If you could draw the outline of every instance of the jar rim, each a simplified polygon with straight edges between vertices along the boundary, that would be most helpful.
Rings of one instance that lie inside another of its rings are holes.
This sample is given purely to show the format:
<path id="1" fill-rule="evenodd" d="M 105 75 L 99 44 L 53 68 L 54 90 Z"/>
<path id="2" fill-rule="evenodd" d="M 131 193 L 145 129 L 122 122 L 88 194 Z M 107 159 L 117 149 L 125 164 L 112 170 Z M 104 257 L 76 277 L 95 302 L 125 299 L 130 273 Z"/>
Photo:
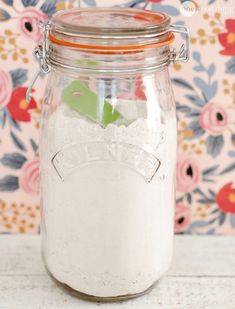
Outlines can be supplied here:
<path id="1" fill-rule="evenodd" d="M 150 33 L 157 34 L 163 32 L 170 24 L 171 20 L 170 16 L 162 12 L 143 9 L 131 8 L 122 8 L 114 7 L 110 8 L 106 7 L 93 8 L 83 8 L 66 10 L 62 10 L 53 15 L 51 19 L 52 26 L 66 30 L 74 34 L 77 33 L 78 35 L 83 33 L 89 35 L 110 35 L 112 36 L 129 34 L 133 33 L 146 34 Z"/>

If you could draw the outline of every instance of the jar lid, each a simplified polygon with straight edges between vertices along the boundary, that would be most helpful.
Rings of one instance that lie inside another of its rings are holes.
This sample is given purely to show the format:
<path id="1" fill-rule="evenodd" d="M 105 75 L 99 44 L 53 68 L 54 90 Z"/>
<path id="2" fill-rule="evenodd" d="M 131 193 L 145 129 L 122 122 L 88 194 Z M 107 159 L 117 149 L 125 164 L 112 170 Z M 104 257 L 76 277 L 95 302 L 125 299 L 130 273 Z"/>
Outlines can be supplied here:
<path id="1" fill-rule="evenodd" d="M 58 65 L 63 68 L 68 68 L 73 70 L 82 68 L 82 72 L 89 71 L 95 71 L 86 66 L 87 61 L 84 62 L 71 59 L 71 52 L 76 53 L 76 59 L 77 59 L 77 47 L 81 51 L 89 51 L 89 54 L 97 53 L 101 55 L 108 55 L 125 54 L 132 55 L 141 52 L 145 52 L 145 48 L 164 46 L 155 55 L 156 64 L 144 67 L 145 70 L 152 70 L 167 65 L 171 62 L 187 62 L 189 58 L 189 39 L 190 35 L 187 27 L 178 25 L 171 25 L 171 20 L 169 16 L 163 13 L 141 9 L 127 8 L 86 8 L 60 11 L 54 15 L 48 22 L 39 24 L 42 29 L 42 40 L 35 49 L 35 55 L 38 59 L 40 66 L 40 70 L 35 77 L 28 89 L 26 96 L 28 103 L 33 85 L 41 72 L 47 74 L 50 70 L 53 64 Z M 174 39 L 174 32 L 185 36 L 185 40 L 186 44 L 182 44 L 178 52 L 175 48 L 171 50 L 167 47 Z M 132 64 L 130 68 L 118 68 L 116 72 L 135 72 L 143 71 L 143 67 L 139 68 L 135 68 Z M 99 72 L 108 72 L 111 57 L 106 59 L 102 59 L 106 66 L 105 69 L 99 69 Z M 61 48 L 61 46 L 73 48 Z M 113 67 L 110 71 L 114 72 Z"/>
<path id="2" fill-rule="evenodd" d="M 84 9 L 77 9 L 60 11 L 51 18 L 49 38 L 52 42 L 65 46 L 90 48 L 93 49 L 110 49 L 114 50 L 123 49 L 135 49 L 147 47 L 158 46 L 167 45 L 173 41 L 174 36 L 170 29 L 170 24 L 171 20 L 169 16 L 164 13 L 141 9 L 125 8 L 86 8 Z"/>

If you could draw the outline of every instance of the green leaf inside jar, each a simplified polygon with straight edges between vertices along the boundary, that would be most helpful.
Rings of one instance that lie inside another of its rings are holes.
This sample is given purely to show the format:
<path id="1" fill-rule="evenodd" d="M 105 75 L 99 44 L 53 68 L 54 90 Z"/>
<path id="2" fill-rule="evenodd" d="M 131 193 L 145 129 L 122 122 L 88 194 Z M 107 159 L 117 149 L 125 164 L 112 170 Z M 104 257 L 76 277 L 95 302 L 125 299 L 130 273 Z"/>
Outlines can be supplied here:
<path id="1" fill-rule="evenodd" d="M 86 117 L 93 121 L 98 122 L 101 126 L 106 127 L 109 123 L 113 123 L 115 122 L 119 124 L 125 124 L 126 121 L 119 111 L 114 108 L 106 99 L 104 102 L 100 102 L 99 96 L 94 93 L 84 82 L 77 80 L 72 82 L 68 86 L 63 89 L 62 94 L 62 98 L 63 102 L 71 108 L 76 111 L 81 115 Z M 100 108 L 102 109 L 100 113 Z"/>

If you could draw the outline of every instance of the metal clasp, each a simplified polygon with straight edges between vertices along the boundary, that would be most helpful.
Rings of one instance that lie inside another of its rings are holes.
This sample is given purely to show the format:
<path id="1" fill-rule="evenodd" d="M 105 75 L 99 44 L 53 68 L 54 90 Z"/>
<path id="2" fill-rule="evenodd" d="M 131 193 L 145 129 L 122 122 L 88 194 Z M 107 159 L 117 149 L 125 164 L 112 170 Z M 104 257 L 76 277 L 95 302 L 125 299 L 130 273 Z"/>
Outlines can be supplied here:
<path id="1" fill-rule="evenodd" d="M 42 41 L 35 49 L 34 54 L 37 59 L 39 63 L 39 70 L 35 75 L 32 80 L 27 90 L 26 95 L 26 102 L 29 103 L 30 101 L 32 89 L 37 79 L 41 73 L 46 74 L 50 72 L 51 68 L 48 64 L 47 60 L 48 42 L 47 43 L 48 32 L 50 29 L 50 21 L 43 23 L 41 20 L 39 23 L 39 27 L 42 28 Z"/>
<path id="2" fill-rule="evenodd" d="M 175 49 L 172 50 L 171 53 L 170 61 L 174 63 L 179 62 L 187 62 L 189 59 L 190 41 L 190 33 L 188 28 L 184 26 L 178 25 L 171 25 L 170 27 L 170 31 L 181 34 L 184 34 L 185 36 L 185 43 L 183 43 L 178 51 Z"/>

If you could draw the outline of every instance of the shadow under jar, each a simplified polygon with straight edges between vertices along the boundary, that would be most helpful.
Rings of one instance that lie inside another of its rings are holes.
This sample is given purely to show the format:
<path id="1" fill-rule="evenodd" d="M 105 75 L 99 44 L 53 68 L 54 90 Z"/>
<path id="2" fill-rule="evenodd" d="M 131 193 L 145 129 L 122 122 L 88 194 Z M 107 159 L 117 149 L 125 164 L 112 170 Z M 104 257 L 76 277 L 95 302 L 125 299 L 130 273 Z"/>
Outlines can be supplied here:
<path id="1" fill-rule="evenodd" d="M 54 15 L 48 23 L 43 25 L 43 42 L 36 50 L 43 72 L 50 72 L 43 107 L 41 126 L 41 179 L 43 256 L 47 269 L 56 281 L 61 283 L 79 296 L 92 300 L 111 301 L 131 298 L 145 293 L 169 268 L 172 256 L 173 222 L 175 198 L 174 189 L 177 135 L 175 105 L 168 72 L 168 63 L 177 60 L 187 61 L 187 50 L 181 49 L 179 53 L 170 50 L 169 44 L 174 40 L 174 32 L 182 32 L 188 35 L 187 28 L 170 26 L 170 17 L 162 13 L 138 9 L 101 8 L 61 11 Z"/>

